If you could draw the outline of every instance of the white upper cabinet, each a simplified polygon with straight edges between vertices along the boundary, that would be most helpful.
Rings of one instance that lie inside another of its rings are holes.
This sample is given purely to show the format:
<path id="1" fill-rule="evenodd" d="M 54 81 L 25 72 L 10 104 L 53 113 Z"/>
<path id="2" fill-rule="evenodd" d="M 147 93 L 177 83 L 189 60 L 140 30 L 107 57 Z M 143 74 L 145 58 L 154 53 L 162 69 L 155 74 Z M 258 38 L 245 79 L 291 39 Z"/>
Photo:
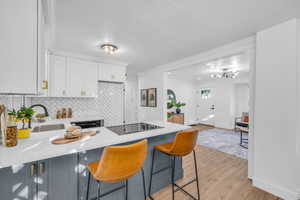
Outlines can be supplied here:
<path id="1" fill-rule="evenodd" d="M 68 94 L 69 96 L 78 97 L 96 97 L 97 95 L 97 81 L 98 67 L 97 63 L 81 60 L 80 59 L 68 58 L 67 65 L 67 84 Z"/>
<path id="2" fill-rule="evenodd" d="M 61 56 L 50 55 L 49 58 L 50 56 L 49 79 L 49 96 L 56 97 L 66 97 L 67 95 L 67 69 L 67 62 L 65 57 Z"/>
<path id="3" fill-rule="evenodd" d="M 86 62 L 83 75 L 86 78 L 82 79 L 84 80 L 84 95 L 90 97 L 97 97 L 98 91 L 98 63 L 90 62 Z"/>
<path id="4" fill-rule="evenodd" d="M 1 29 L 0 34 L 0 87 L 0 93 L 21 94 L 37 94 L 37 51 L 38 29 L 37 31 L 38 7 L 37 0 L 0 0 L 0 25 Z"/>
<path id="5" fill-rule="evenodd" d="M 98 80 L 100 81 L 117 82 L 125 82 L 126 80 L 126 67 L 124 66 L 117 65 L 111 64 L 99 63 L 99 68 L 98 72 L 99 72 L 98 76 Z"/>
<path id="6" fill-rule="evenodd" d="M 94 62 L 85 61 L 78 59 L 54 55 L 50 55 L 49 76 L 49 95 L 47 96 L 54 97 L 97 97 L 97 84 L 98 64 Z"/>
<path id="7" fill-rule="evenodd" d="M 53 97 L 97 97 L 98 93 L 98 81 L 118 82 L 121 83 L 126 81 L 126 67 L 118 65 L 105 64 L 79 59 L 70 57 L 54 55 L 50 55 L 49 58 L 48 72 L 49 76 L 49 89 L 48 96 Z"/>
<path id="8" fill-rule="evenodd" d="M 83 95 L 83 74 L 84 76 L 83 69 L 83 64 L 80 60 L 69 58 L 67 58 L 67 75 L 66 80 L 67 78 L 67 84 L 68 96 L 77 97 Z"/>

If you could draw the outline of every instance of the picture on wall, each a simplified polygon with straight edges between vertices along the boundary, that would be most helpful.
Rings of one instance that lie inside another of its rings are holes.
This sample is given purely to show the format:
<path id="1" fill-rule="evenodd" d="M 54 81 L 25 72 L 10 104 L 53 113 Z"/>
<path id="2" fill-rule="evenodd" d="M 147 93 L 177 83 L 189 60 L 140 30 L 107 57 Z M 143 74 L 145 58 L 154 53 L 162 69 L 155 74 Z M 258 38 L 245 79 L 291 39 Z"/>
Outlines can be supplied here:
<path id="1" fill-rule="evenodd" d="M 146 107 L 147 107 L 148 103 L 147 105 L 148 98 L 148 94 L 147 96 L 148 92 L 147 89 L 142 89 L 141 92 L 141 106 Z"/>
<path id="2" fill-rule="evenodd" d="M 156 107 L 157 105 L 157 93 L 156 88 L 150 88 L 152 89 L 148 89 L 148 107 Z"/>

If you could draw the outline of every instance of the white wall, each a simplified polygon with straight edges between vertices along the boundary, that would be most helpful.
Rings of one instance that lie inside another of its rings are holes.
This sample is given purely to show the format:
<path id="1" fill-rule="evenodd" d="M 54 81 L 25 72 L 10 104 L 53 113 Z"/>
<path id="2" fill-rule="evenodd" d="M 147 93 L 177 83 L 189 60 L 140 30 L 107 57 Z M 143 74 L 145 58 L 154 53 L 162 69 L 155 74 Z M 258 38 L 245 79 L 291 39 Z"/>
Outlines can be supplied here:
<path id="1" fill-rule="evenodd" d="M 127 77 L 127 81 L 125 83 L 125 122 L 128 123 L 134 123 L 138 121 L 138 107 L 139 103 L 138 98 L 138 81 L 137 76 L 132 75 Z"/>
<path id="2" fill-rule="evenodd" d="M 229 81 L 223 80 L 217 80 L 213 81 L 197 85 L 197 89 L 206 88 L 212 88 L 213 97 L 213 102 L 215 106 L 215 117 L 214 121 L 215 127 L 228 129 L 232 129 L 234 128 L 235 108 L 236 107 L 235 102 L 235 88 L 233 83 Z M 201 103 L 198 105 L 201 106 Z"/>
<path id="3" fill-rule="evenodd" d="M 241 117 L 242 113 L 245 112 L 249 112 L 249 94 L 250 96 L 249 85 L 246 83 L 239 83 L 234 85 L 236 86 L 234 87 L 235 91 L 235 116 L 237 117 Z"/>
<path id="4" fill-rule="evenodd" d="M 229 129 L 233 129 L 234 127 L 235 107 L 234 85 L 229 83 L 225 83 L 221 84 L 216 84 L 215 89 L 216 94 L 215 101 L 215 109 L 216 107 L 215 114 L 215 126 L 217 127 Z"/>
<path id="5" fill-rule="evenodd" d="M 138 77 L 138 87 L 139 89 L 138 94 L 139 98 L 138 103 L 138 117 L 140 121 L 149 121 L 162 120 L 166 120 L 166 87 L 165 89 L 166 83 L 166 75 L 164 72 L 160 71 L 152 71 L 147 73 L 141 74 Z M 141 107 L 140 104 L 140 90 L 143 89 L 148 89 L 150 88 L 157 88 L 157 107 Z"/>
<path id="6" fill-rule="evenodd" d="M 295 200 L 300 198 L 299 148 L 297 150 L 297 139 L 300 133 L 299 124 L 299 106 L 299 68 L 297 47 L 297 43 L 300 36 L 296 20 L 292 20 L 285 23 L 281 24 L 260 32 L 257 35 L 256 68 L 255 105 L 254 122 L 254 173 L 253 182 L 255 186 L 259 187 L 287 200 Z"/>
<path id="7" fill-rule="evenodd" d="M 174 91 L 176 96 L 176 100 L 182 102 L 186 103 L 186 106 L 182 107 L 182 111 L 185 115 L 185 124 L 192 124 L 195 122 L 196 114 L 196 93 L 195 86 L 192 82 L 181 80 L 171 78 L 167 78 L 166 85 L 167 89 L 170 89 Z M 167 110 L 170 111 L 174 111 L 175 113 L 175 108 L 174 108 Z"/>
<path id="8" fill-rule="evenodd" d="M 240 117 L 243 112 L 249 112 L 249 88 L 248 83 L 235 83 L 231 81 L 221 80 L 216 80 L 208 82 L 201 84 L 196 84 L 193 82 L 171 78 L 167 78 L 166 85 L 167 89 L 172 89 L 175 93 L 178 101 L 187 103 L 187 105 L 181 109 L 185 113 L 185 123 L 187 124 L 200 123 L 197 120 L 197 104 L 201 105 L 201 101 L 197 102 L 197 97 L 196 90 L 204 88 L 212 88 L 214 94 L 213 99 L 216 110 L 215 111 L 215 126 L 220 128 L 233 129 L 234 127 L 234 121 L 235 117 Z M 175 109 L 171 109 L 171 111 L 175 111 Z"/>

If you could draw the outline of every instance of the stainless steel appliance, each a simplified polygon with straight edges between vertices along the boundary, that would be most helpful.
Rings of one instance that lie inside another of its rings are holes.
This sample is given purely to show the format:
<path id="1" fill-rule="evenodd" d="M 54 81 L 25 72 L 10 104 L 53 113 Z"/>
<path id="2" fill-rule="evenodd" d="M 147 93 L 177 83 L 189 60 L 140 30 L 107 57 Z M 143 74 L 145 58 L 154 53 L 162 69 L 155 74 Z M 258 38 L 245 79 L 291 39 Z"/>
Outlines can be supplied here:
<path id="1" fill-rule="evenodd" d="M 72 125 L 78 126 L 82 128 L 82 129 L 93 128 L 103 127 L 104 125 L 104 120 L 100 119 L 102 120 L 97 120 L 85 121 L 81 121 L 71 122 Z"/>

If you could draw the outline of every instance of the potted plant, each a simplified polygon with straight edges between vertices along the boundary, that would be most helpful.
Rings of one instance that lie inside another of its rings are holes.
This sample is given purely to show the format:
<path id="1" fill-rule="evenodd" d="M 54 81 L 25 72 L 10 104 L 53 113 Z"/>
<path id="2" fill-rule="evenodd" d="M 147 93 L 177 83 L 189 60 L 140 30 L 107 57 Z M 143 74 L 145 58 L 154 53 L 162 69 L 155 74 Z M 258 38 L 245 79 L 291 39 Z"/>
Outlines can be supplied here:
<path id="1" fill-rule="evenodd" d="M 173 105 L 175 108 L 176 106 L 176 113 L 179 114 L 181 113 L 181 109 L 180 108 L 186 105 L 186 103 L 176 102 L 176 100 L 172 100 L 171 102 L 167 102 Z"/>
<path id="2" fill-rule="evenodd" d="M 34 112 L 34 111 L 32 108 L 23 106 L 17 111 L 14 109 L 8 113 L 11 119 L 15 119 L 16 122 L 21 122 L 22 124 L 21 128 L 19 129 L 18 130 L 18 138 L 27 138 L 30 136 L 31 126 L 30 128 L 30 123 L 32 119 Z"/>
<path id="3" fill-rule="evenodd" d="M 16 122 L 17 111 L 14 109 L 12 110 L 10 110 L 8 111 L 9 121 L 14 122 Z"/>

